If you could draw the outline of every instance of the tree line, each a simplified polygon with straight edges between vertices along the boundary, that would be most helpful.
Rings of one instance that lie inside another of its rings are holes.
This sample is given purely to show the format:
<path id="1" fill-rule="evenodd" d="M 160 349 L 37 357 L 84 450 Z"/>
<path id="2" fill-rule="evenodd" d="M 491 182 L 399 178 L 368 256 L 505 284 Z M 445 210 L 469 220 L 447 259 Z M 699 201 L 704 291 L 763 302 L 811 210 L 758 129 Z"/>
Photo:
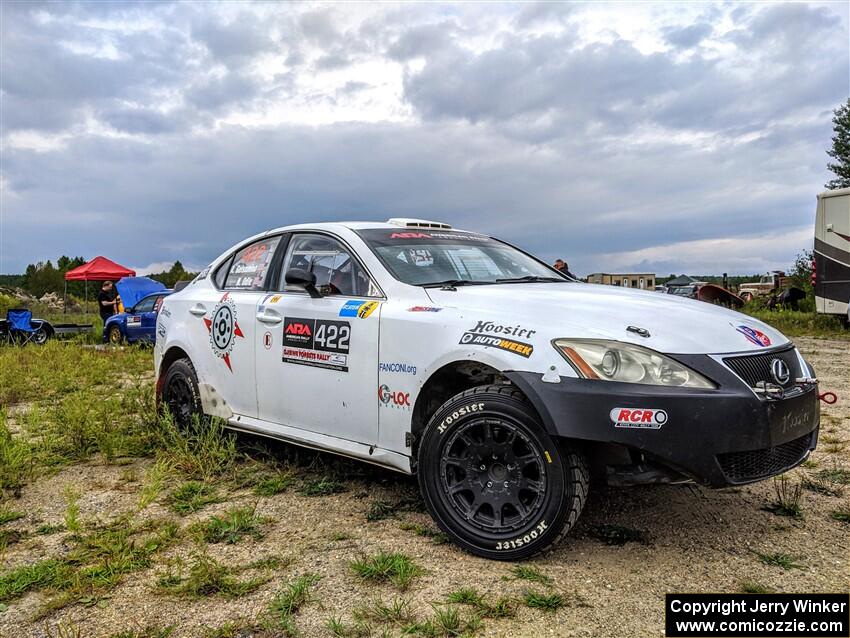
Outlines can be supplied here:
<path id="1" fill-rule="evenodd" d="M 55 267 L 51 260 L 29 264 L 23 275 L 0 275 L 0 285 L 19 287 L 35 297 L 40 297 L 47 293 L 52 292 L 62 295 L 65 289 L 65 282 L 64 277 L 67 272 L 86 263 L 84 257 L 70 257 L 63 255 L 57 259 Z M 197 273 L 187 271 L 178 259 L 169 269 L 162 272 L 145 275 L 158 281 L 171 288 L 179 281 L 191 280 Z M 79 281 L 68 281 L 67 286 L 68 295 L 82 297 L 85 292 L 85 282 Z M 90 283 L 88 287 L 91 294 L 92 285 Z"/>

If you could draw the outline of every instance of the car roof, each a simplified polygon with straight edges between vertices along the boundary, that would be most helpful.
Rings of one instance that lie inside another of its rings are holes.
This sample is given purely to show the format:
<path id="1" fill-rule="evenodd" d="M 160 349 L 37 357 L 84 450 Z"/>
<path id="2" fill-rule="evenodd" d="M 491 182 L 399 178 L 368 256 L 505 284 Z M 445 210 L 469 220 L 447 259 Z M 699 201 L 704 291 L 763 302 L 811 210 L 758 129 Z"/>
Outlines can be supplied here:
<path id="1" fill-rule="evenodd" d="M 423 230 L 430 229 L 426 226 L 412 225 L 403 225 L 398 223 L 394 223 L 374 221 L 339 221 L 333 222 L 306 223 L 284 226 L 267 231 L 262 235 L 297 230 L 320 230 L 337 231 L 342 228 L 355 231 L 362 230 L 385 229 L 418 230 Z M 473 232 L 462 229 L 456 228 L 450 227 L 438 228 L 430 227 L 431 230 L 438 230 L 460 232 Z M 441 222 L 429 222 L 426 220 L 411 220 L 404 221 L 439 224 Z"/>

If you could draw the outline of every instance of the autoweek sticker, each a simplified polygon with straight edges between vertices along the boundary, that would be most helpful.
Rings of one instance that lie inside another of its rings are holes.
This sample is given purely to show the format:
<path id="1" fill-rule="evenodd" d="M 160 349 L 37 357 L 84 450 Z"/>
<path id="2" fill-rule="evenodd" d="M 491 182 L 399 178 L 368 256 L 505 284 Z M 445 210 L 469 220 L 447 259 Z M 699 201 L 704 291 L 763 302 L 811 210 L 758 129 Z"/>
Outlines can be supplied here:
<path id="1" fill-rule="evenodd" d="M 519 326 L 508 326 L 497 324 L 491 321 L 479 321 L 472 329 L 464 333 L 459 341 L 460 345 L 472 345 L 498 348 L 529 359 L 533 351 L 533 345 L 507 338 L 509 336 L 530 338 L 537 331 Z"/>
<path id="2" fill-rule="evenodd" d="M 661 428 L 668 420 L 668 414 L 663 410 L 658 409 L 636 408 L 618 408 L 610 410 L 610 418 L 617 428 L 651 429 L 656 430 Z"/>

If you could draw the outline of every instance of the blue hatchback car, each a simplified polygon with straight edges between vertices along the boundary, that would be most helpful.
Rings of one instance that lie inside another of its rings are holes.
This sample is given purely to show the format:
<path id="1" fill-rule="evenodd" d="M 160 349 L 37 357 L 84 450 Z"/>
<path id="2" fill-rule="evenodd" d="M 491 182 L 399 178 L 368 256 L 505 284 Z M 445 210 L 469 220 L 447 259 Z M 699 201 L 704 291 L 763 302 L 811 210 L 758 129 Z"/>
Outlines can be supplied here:
<path id="1" fill-rule="evenodd" d="M 156 338 L 156 319 L 164 297 L 172 293 L 171 289 L 165 289 L 147 295 L 141 299 L 131 308 L 122 313 L 109 317 L 104 324 L 103 338 L 104 342 L 116 344 L 124 342 L 145 342 L 154 343 Z"/>

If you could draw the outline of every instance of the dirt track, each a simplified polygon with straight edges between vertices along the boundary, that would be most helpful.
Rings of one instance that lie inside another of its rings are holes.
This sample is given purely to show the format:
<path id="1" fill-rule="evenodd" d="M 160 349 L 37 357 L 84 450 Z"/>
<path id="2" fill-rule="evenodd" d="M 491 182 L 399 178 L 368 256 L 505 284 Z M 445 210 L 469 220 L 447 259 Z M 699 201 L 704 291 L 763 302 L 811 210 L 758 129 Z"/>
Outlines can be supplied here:
<path id="1" fill-rule="evenodd" d="M 803 490 L 802 519 L 778 516 L 764 509 L 774 498 L 774 485 L 769 481 L 739 489 L 715 491 L 689 486 L 638 488 L 626 490 L 595 488 L 576 530 L 549 555 L 531 562 L 553 580 L 550 587 L 507 579 L 511 565 L 475 558 L 448 544 L 439 545 L 399 526 L 406 521 L 433 527 L 427 515 L 409 511 L 375 523 L 364 517 L 370 502 L 378 499 L 391 502 L 417 497 L 414 481 L 378 470 L 368 470 L 365 476 L 353 478 L 347 492 L 323 497 L 305 497 L 292 490 L 259 501 L 258 511 L 269 519 L 264 540 L 209 546 L 209 553 L 227 564 L 245 564 L 267 555 L 280 554 L 293 558 L 291 564 L 276 571 L 273 580 L 245 598 L 188 600 L 155 593 L 154 588 L 167 558 L 179 555 L 188 558 L 194 547 L 188 540 L 158 556 L 153 568 L 130 574 L 100 606 L 71 605 L 33 624 L 29 619 L 45 598 L 43 593 L 32 593 L 14 602 L 0 616 L 0 637 L 46 636 L 61 623 L 81 629 L 80 636 L 108 636 L 118 631 L 150 625 L 175 625 L 174 637 L 195 637 L 230 620 L 256 618 L 285 581 L 298 574 L 315 572 L 322 576 L 311 599 L 294 619 L 303 636 L 329 636 L 325 623 L 330 616 L 341 616 L 348 622 L 355 607 L 380 595 L 387 599 L 398 593 L 390 586 L 359 583 L 348 568 L 350 559 L 382 550 L 405 552 L 427 571 L 407 592 L 421 617 L 432 613 L 431 605 L 459 587 L 472 586 L 489 595 L 521 596 L 527 588 L 563 593 L 568 604 L 553 614 L 519 605 L 515 618 L 485 619 L 479 636 L 663 636 L 663 594 L 672 591 L 739 592 L 743 582 L 754 582 L 776 591 L 847 591 L 850 586 L 850 526 L 829 517 L 837 507 L 850 505 L 850 485 L 840 497 Z M 14 508 L 28 512 L 25 518 L 6 525 L 24 530 L 61 521 L 65 505 L 62 495 L 65 484 L 76 482 L 87 489 L 79 503 L 82 520 L 106 519 L 136 506 L 140 484 L 127 476 L 142 476 L 150 460 L 123 466 L 92 464 L 69 468 L 26 489 Z M 837 405 L 823 407 L 821 442 L 808 467 L 793 471 L 792 480 L 832 467 L 850 469 L 850 342 L 798 338 L 798 345 L 817 370 L 822 390 L 834 390 L 841 398 Z M 8 549 L 2 557 L 2 570 L 63 552 L 63 534 L 33 537 Z M 224 510 L 236 503 L 255 503 L 257 498 L 247 491 L 232 491 L 227 501 L 180 520 L 181 526 Z M 641 539 L 611 546 L 600 540 L 599 527 L 614 524 L 641 532 Z M 756 553 L 782 552 L 795 556 L 802 567 L 788 570 L 763 564 Z M 142 515 L 151 518 L 172 516 L 164 506 L 154 502 Z"/>

